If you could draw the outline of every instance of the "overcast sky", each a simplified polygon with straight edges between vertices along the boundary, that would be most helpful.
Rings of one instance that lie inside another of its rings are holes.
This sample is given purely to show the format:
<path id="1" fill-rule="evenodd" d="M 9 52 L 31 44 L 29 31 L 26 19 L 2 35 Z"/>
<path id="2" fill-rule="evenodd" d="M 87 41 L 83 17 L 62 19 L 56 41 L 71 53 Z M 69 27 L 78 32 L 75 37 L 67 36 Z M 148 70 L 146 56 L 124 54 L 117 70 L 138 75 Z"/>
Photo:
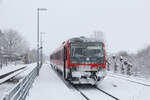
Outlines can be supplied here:
<path id="1" fill-rule="evenodd" d="M 138 50 L 150 44 L 150 1 L 148 0 L 0 0 L 0 29 L 4 30 L 5 29 L 14 29 L 20 32 L 21 35 L 24 36 L 29 43 L 31 48 L 36 48 L 36 9 L 39 7 L 43 7 L 48 9 L 48 11 L 40 13 L 40 31 L 48 34 L 43 35 L 44 43 L 44 50 L 47 54 L 51 52 L 60 45 L 62 41 L 66 40 L 72 37 L 81 36 L 90 36 L 95 30 L 99 30 L 104 32 L 106 37 L 107 45 L 107 50 L 110 52 L 117 52 L 122 50 L 127 51 L 134 53 Z"/>

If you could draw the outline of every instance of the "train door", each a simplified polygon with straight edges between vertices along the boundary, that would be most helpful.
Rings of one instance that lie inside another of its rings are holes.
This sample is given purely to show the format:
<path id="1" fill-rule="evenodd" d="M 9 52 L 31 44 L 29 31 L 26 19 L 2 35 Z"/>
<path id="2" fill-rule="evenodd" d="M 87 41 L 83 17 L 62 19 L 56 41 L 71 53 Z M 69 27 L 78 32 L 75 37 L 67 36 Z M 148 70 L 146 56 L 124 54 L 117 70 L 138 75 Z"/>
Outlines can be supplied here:
<path id="1" fill-rule="evenodd" d="M 65 80 L 66 78 L 66 65 L 67 55 L 67 51 L 66 46 L 64 46 L 63 55 L 63 76 Z"/>

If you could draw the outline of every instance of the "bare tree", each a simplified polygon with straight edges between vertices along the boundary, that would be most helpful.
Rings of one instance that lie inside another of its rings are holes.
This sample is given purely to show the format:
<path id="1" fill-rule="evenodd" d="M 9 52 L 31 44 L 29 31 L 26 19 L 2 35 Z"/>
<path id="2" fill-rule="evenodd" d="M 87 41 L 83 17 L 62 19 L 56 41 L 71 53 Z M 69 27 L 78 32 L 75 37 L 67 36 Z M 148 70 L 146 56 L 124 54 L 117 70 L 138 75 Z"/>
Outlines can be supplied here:
<path id="1" fill-rule="evenodd" d="M 137 54 L 130 54 L 124 51 L 118 53 L 117 55 L 118 57 L 122 56 L 122 57 L 127 59 L 127 61 L 129 61 L 133 66 L 132 70 L 133 74 L 138 76 L 143 77 L 149 78 L 150 74 L 150 66 L 149 68 L 150 62 L 150 46 L 146 47 L 148 48 L 141 49 Z"/>
<path id="2" fill-rule="evenodd" d="M 149 68 L 150 62 L 150 46 L 148 46 L 148 47 L 140 51 L 136 54 L 135 59 L 136 59 L 134 63 L 135 63 L 136 69 L 137 72 L 142 75 L 146 77 L 149 77 L 150 75 L 150 66 Z"/>
<path id="3" fill-rule="evenodd" d="M 4 31 L 4 35 L 2 36 L 1 43 L 2 48 L 4 53 L 11 56 L 14 55 L 18 55 L 24 53 L 27 49 L 28 48 L 26 43 L 24 39 L 21 37 L 17 31 L 10 29 L 11 30 L 6 30 Z"/>

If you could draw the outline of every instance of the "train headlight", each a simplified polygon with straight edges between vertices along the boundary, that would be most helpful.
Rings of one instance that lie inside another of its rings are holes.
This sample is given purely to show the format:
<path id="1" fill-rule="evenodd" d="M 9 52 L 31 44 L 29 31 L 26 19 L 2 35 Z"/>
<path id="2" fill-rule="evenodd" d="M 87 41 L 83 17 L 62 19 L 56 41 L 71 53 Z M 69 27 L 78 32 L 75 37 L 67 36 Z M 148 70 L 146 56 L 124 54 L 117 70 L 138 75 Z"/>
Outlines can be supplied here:
<path id="1" fill-rule="evenodd" d="M 73 66 L 73 71 L 78 71 L 79 69 L 79 67 L 77 66 Z"/>
<path id="2" fill-rule="evenodd" d="M 100 66 L 98 66 L 98 71 L 101 71 L 102 69 L 102 67 Z"/>

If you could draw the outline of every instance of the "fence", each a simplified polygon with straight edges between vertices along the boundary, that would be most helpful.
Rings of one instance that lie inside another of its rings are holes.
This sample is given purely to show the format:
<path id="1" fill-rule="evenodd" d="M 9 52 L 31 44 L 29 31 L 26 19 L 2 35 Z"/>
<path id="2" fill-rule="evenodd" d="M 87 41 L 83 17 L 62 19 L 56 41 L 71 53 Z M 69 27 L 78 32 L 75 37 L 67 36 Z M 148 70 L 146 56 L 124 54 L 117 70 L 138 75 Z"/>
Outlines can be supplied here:
<path id="1" fill-rule="evenodd" d="M 0 100 L 25 100 L 26 97 L 32 85 L 32 82 L 33 84 L 35 77 L 36 79 L 37 73 L 37 67 L 36 67 L 29 73 L 31 74 L 29 74 L 20 81 L 19 82 L 17 85 L 4 95 L 4 97 Z"/>

